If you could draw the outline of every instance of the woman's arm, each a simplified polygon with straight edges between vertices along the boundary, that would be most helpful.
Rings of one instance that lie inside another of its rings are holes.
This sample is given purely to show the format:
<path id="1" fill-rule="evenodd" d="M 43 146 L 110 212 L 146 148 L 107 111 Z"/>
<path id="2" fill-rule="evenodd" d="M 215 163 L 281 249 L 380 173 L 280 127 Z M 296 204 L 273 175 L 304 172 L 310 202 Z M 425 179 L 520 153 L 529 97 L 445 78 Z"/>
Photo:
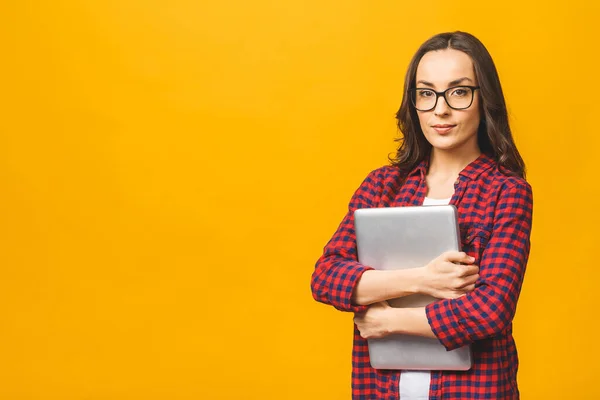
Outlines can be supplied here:
<path id="1" fill-rule="evenodd" d="M 401 333 L 429 337 L 436 337 L 449 351 L 482 339 L 494 336 L 503 331 L 513 319 L 524 276 L 529 253 L 533 202 L 531 188 L 528 184 L 519 183 L 508 188 L 501 194 L 497 205 L 492 236 L 483 254 L 481 262 L 481 278 L 478 282 L 474 291 L 455 299 L 443 299 L 430 304 L 426 308 L 403 309 L 390 307 L 384 302 L 358 314 L 355 319 L 361 335 L 367 338 L 380 337 L 392 333 Z"/>
<path id="2" fill-rule="evenodd" d="M 354 228 L 354 210 L 361 208 L 367 208 L 376 206 L 384 177 L 380 169 L 370 173 L 353 195 L 348 207 L 348 211 L 335 233 L 325 247 L 322 255 L 318 260 L 311 278 L 311 290 L 315 300 L 333 306 L 338 310 L 356 312 L 365 311 L 368 306 L 355 304 L 351 301 L 356 284 L 364 273 L 373 268 L 360 264 L 357 260 L 356 240 Z"/>
<path id="3" fill-rule="evenodd" d="M 493 229 L 491 237 L 483 253 L 481 261 L 481 278 L 477 283 L 474 291 L 460 298 L 449 300 L 442 300 L 429 304 L 425 310 L 429 324 L 434 334 L 448 350 L 456 349 L 474 341 L 492 337 L 505 330 L 512 322 L 523 281 L 529 254 L 533 207 L 533 197 L 530 185 L 523 181 L 512 182 L 500 194 L 495 209 Z"/>
<path id="4" fill-rule="evenodd" d="M 361 312 L 367 310 L 367 305 L 388 299 L 405 296 L 420 291 L 423 274 L 423 270 L 404 270 L 382 271 L 375 270 L 371 267 L 360 264 L 357 259 L 356 238 L 354 226 L 354 213 L 357 209 L 377 207 L 379 203 L 379 198 L 386 179 L 385 169 L 380 169 L 370 173 L 354 194 L 349 204 L 348 211 L 335 233 L 324 249 L 323 254 L 317 262 L 311 281 L 311 288 L 313 296 L 317 301 L 331 305 L 342 311 Z"/>
<path id="5" fill-rule="evenodd" d="M 368 310 L 355 314 L 354 321 L 362 337 L 367 339 L 384 337 L 390 334 L 398 333 L 414 335 L 432 338 L 436 338 L 428 322 L 425 312 L 425 308 L 392 308 L 385 302 L 381 302 L 376 304 L 371 305 Z"/>
<path id="6" fill-rule="evenodd" d="M 368 305 L 390 299 L 402 297 L 413 294 L 418 293 L 422 277 L 421 267 L 403 270 L 387 270 L 385 271 L 371 270 L 364 272 L 355 287 L 352 297 L 352 303 L 359 305 Z"/>
<path id="7" fill-rule="evenodd" d="M 472 264 L 475 260 L 463 252 L 445 252 L 425 266 L 418 268 L 380 271 L 372 270 L 364 272 L 356 284 L 352 298 L 353 303 L 359 305 L 367 305 L 391 299 L 418 293 L 427 294 L 439 298 L 457 298 L 474 289 L 474 285 L 478 278 L 478 267 Z"/>
<path id="8" fill-rule="evenodd" d="M 313 296 L 317 301 L 331 305 L 342 311 L 361 312 L 365 311 L 367 305 L 416 293 L 428 294 L 440 298 L 455 298 L 474 289 L 474 284 L 478 277 L 478 266 L 470 265 L 475 261 L 462 252 L 446 252 L 425 267 L 405 270 L 379 271 L 359 263 L 357 259 L 356 238 L 354 227 L 354 211 L 361 208 L 376 207 L 386 178 L 384 171 L 380 169 L 371 172 L 354 194 L 349 204 L 348 211 L 332 238 L 325 247 L 323 254 L 317 262 L 311 280 L 311 288 Z M 467 265 L 455 265 L 461 263 Z"/>
<path id="9" fill-rule="evenodd" d="M 380 169 L 371 173 L 356 191 L 349 204 L 348 211 L 332 238 L 325 247 L 323 254 L 317 262 L 311 280 L 311 288 L 313 296 L 317 301 L 331 305 L 342 311 L 361 312 L 366 310 L 367 305 L 416 293 L 428 294 L 440 298 L 455 298 L 474 289 L 474 284 L 478 277 L 478 267 L 471 265 L 456 265 L 456 263 L 471 264 L 475 261 L 464 253 L 454 252 L 445 253 L 424 267 L 405 270 L 379 271 L 359 263 L 357 259 L 356 238 L 354 227 L 354 210 L 378 206 L 380 194 L 386 178 L 385 172 Z"/>

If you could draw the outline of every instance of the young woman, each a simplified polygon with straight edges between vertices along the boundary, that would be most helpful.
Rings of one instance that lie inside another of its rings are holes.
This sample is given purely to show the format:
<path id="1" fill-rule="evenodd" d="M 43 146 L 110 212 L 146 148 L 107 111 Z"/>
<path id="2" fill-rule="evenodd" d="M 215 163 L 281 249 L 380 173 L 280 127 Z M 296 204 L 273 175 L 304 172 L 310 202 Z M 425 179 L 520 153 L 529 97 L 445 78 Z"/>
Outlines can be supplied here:
<path id="1" fill-rule="evenodd" d="M 351 199 L 348 212 L 318 261 L 310 283 L 315 300 L 355 314 L 352 379 L 353 399 L 454 400 L 481 399 L 519 399 L 516 377 L 518 364 L 517 352 L 512 334 L 512 324 L 529 254 L 532 216 L 532 191 L 525 179 L 525 166 L 513 141 L 500 81 L 491 56 L 480 41 L 469 33 L 455 32 L 436 35 L 423 44 L 412 59 L 406 75 L 403 101 L 397 114 L 398 126 L 404 136 L 391 166 L 385 166 L 370 173 Z M 353 214 L 357 208 L 416 206 L 424 204 L 451 204 L 457 206 L 463 252 L 446 252 L 422 267 L 408 270 L 379 271 L 357 262 Z M 366 339 L 386 336 L 397 333 L 437 338 L 448 351 L 471 344 L 473 352 L 473 367 L 468 371 L 418 371 L 376 370 L 370 366 Z M 430 294 L 440 299 L 423 308 L 391 308 L 386 300 L 415 293 Z"/>

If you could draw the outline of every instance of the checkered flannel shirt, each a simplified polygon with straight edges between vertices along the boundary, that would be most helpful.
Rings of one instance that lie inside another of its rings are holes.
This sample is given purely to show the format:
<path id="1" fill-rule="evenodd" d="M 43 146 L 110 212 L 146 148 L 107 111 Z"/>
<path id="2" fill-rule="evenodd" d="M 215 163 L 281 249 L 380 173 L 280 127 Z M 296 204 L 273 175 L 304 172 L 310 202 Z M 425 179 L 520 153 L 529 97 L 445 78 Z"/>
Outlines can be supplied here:
<path id="1" fill-rule="evenodd" d="M 450 203 L 458 208 L 462 250 L 474 257 L 480 268 L 480 275 L 475 290 L 457 299 L 442 299 L 426 306 L 426 314 L 432 331 L 446 349 L 450 350 L 471 344 L 473 351 L 473 367 L 467 371 L 431 371 L 430 400 L 519 399 L 516 377 L 518 364 L 517 352 L 512 334 L 512 324 L 529 254 L 532 217 L 532 193 L 530 185 L 522 179 L 503 174 L 490 156 L 482 155 L 460 173 Z M 422 205 L 427 190 L 425 177 L 428 165 L 425 160 L 409 174 L 401 186 L 398 168 L 389 166 L 383 167 L 370 173 L 352 197 L 348 212 L 317 262 L 311 281 L 312 294 L 316 300 L 348 312 L 363 312 L 368 306 L 353 305 L 351 298 L 355 286 L 362 273 L 372 268 L 357 262 L 353 212 L 360 208 Z M 352 357 L 352 399 L 399 399 L 399 387 L 400 371 L 373 369 L 370 365 L 367 343 L 354 325 L 354 337 Z"/>

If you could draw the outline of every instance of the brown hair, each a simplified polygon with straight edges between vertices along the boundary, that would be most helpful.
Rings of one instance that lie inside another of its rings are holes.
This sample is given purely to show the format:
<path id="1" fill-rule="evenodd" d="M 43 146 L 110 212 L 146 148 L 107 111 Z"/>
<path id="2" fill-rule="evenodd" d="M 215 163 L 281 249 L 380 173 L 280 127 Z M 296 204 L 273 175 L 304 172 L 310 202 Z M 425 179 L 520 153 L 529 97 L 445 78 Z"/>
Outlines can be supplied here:
<path id="1" fill-rule="evenodd" d="M 409 90 L 415 86 L 417 68 L 422 57 L 428 52 L 446 49 L 453 49 L 461 51 L 470 56 L 473 62 L 475 74 L 479 84 L 481 120 L 478 130 L 478 144 L 481 151 L 494 159 L 503 173 L 525 178 L 525 164 L 515 145 L 509 125 L 507 109 L 498 74 L 492 58 L 483 44 L 475 37 L 468 33 L 458 31 L 449 33 L 442 33 L 434 36 L 421 45 L 411 60 L 405 79 L 403 99 L 399 110 L 396 115 L 398 127 L 404 136 L 395 140 L 400 143 L 395 157 L 389 157 L 392 164 L 400 169 L 403 177 L 408 173 L 430 154 L 431 146 L 424 136 L 419 123 L 417 112 L 410 100 Z"/>

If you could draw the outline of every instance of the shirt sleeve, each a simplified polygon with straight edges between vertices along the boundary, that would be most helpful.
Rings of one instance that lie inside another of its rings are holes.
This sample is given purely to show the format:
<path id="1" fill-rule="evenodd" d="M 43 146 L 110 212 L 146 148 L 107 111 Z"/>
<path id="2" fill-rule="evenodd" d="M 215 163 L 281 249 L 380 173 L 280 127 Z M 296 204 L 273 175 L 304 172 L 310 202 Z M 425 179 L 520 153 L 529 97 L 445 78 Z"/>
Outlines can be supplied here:
<path id="1" fill-rule="evenodd" d="M 325 247 L 322 256 L 318 259 L 311 280 L 311 288 L 314 299 L 318 301 L 333 306 L 340 311 L 358 312 L 365 311 L 369 306 L 361 306 L 352 304 L 351 299 L 356 284 L 364 272 L 373 268 L 360 264 L 357 260 L 356 240 L 354 222 L 354 211 L 361 208 L 370 208 L 376 206 L 376 198 L 380 181 L 377 171 L 372 171 L 356 191 L 349 204 L 348 211 L 335 233 Z"/>
<path id="2" fill-rule="evenodd" d="M 513 319 L 524 276 L 530 249 L 530 235 L 532 220 L 533 197 L 530 185 L 520 180 L 515 184 L 504 188 L 500 194 L 495 210 L 493 230 L 489 241 L 482 255 L 480 263 L 480 278 L 476 284 L 475 290 L 457 299 L 445 299 L 434 302 L 426 306 L 426 314 L 433 333 L 447 350 L 452 350 L 482 339 L 497 335 L 509 326 Z"/>

